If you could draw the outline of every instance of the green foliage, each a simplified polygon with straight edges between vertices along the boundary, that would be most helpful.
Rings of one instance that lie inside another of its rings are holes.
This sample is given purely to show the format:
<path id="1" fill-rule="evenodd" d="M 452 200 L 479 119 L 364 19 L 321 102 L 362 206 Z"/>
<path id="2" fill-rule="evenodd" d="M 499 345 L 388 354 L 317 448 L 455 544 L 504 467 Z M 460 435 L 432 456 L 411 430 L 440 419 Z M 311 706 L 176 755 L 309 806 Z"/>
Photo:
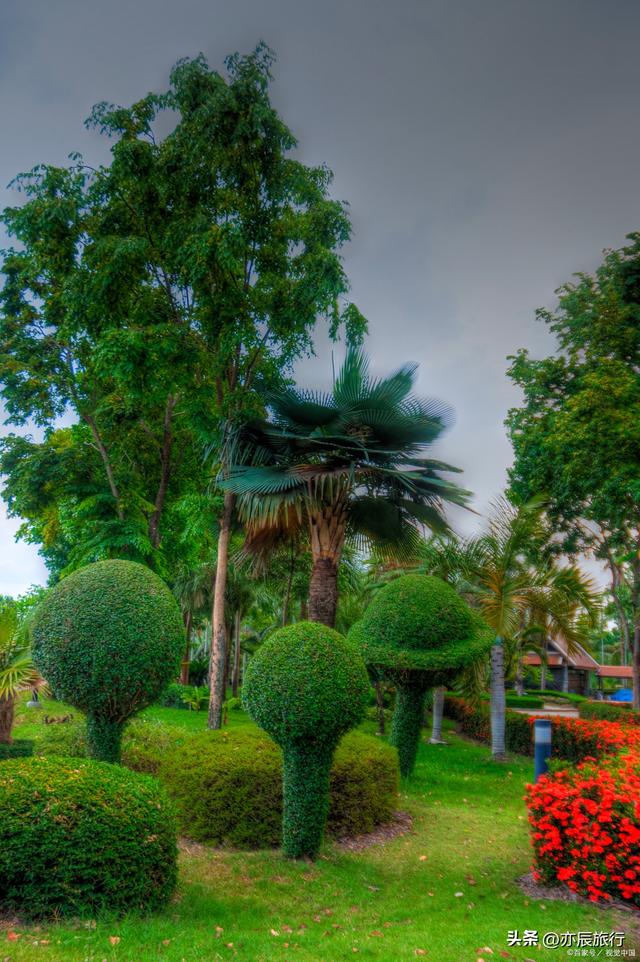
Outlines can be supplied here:
<path id="1" fill-rule="evenodd" d="M 87 714 L 90 751 L 93 757 L 118 762 L 122 728 L 127 719 L 153 701 L 178 670 L 184 643 L 184 628 L 177 604 L 165 584 L 146 567 L 132 562 L 113 560 L 94 564 L 71 574 L 54 588 L 38 608 L 33 623 L 34 660 L 57 696 Z"/>
<path id="2" fill-rule="evenodd" d="M 0 743 L 0 761 L 15 758 L 26 757 L 31 756 L 34 752 L 34 742 L 29 739 L 14 739 L 9 743 Z"/>
<path id="3" fill-rule="evenodd" d="M 421 729 L 424 722 L 426 690 L 420 683 L 412 685 L 408 684 L 399 685 L 396 698 L 396 705 L 393 716 L 390 743 L 397 748 L 401 775 L 408 778 L 414 770 L 418 749 Z"/>
<path id="4" fill-rule="evenodd" d="M 614 704 L 604 701 L 585 701 L 579 706 L 580 717 L 586 719 L 605 720 L 617 722 L 623 724 L 636 725 L 640 725 L 640 712 L 634 711 L 629 703 Z"/>
<path id="5" fill-rule="evenodd" d="M 519 696 L 508 693 L 506 697 L 506 707 L 527 709 L 536 708 L 542 708 L 544 704 L 544 699 L 531 696 Z"/>
<path id="6" fill-rule="evenodd" d="M 525 349 L 512 356 L 508 374 L 523 394 L 523 403 L 509 412 L 507 423 L 515 457 L 510 476 L 512 490 L 519 499 L 544 491 L 548 513 L 557 534 L 557 549 L 570 554 L 591 550 L 609 566 L 623 650 L 630 651 L 634 624 L 640 620 L 640 564 L 637 547 L 638 535 L 637 506 L 640 493 L 637 468 L 640 457 L 640 271 L 640 234 L 633 233 L 624 249 L 607 252 L 601 265 L 593 274 L 579 273 L 573 282 L 560 287 L 556 311 L 540 310 L 538 316 L 557 339 L 551 356 L 534 360 Z M 635 707 L 640 709 L 640 692 L 635 692 Z"/>
<path id="7" fill-rule="evenodd" d="M 362 619 L 353 626 L 349 636 L 358 646 L 369 668 L 386 677 L 395 684 L 398 689 L 390 742 L 398 749 L 402 776 L 408 777 L 413 772 L 424 714 L 425 698 L 428 689 L 447 683 L 465 666 L 482 656 L 491 644 L 491 635 L 466 603 L 449 584 L 435 576 L 407 575 L 390 582 L 378 591 Z"/>
<path id="8" fill-rule="evenodd" d="M 303 622 L 276 631 L 260 648 L 249 663 L 243 686 L 243 702 L 251 717 L 274 738 L 284 751 L 283 789 L 284 797 L 283 828 L 283 848 L 288 857 L 315 856 L 321 843 L 328 810 L 328 780 L 333 754 L 340 737 L 363 719 L 369 695 L 369 680 L 363 661 L 354 647 L 335 631 L 317 623 Z"/>
<path id="9" fill-rule="evenodd" d="M 487 651 L 491 638 L 470 608 L 451 586 L 435 576 L 406 575 L 392 581 L 379 590 L 360 621 L 353 628 L 350 635 L 358 644 L 367 664 L 374 666 L 390 678 L 411 677 L 414 672 L 428 674 L 424 688 L 447 683 L 463 666 Z"/>
<path id="10" fill-rule="evenodd" d="M 446 716 L 454 719 L 463 733 L 476 740 L 491 744 L 491 729 L 490 710 L 488 705 L 481 702 L 476 705 L 472 705 L 459 698 L 447 696 L 445 700 L 444 712 Z M 507 710 L 505 714 L 505 745 L 506 751 L 527 755 L 531 755 L 533 751 L 532 736 L 532 728 L 527 715 Z"/>
<path id="11" fill-rule="evenodd" d="M 53 427 L 59 414 L 72 412 L 78 422 L 37 444 L 13 436 L 5 445 L 6 498 L 12 512 L 25 520 L 21 535 L 43 546 L 43 554 L 53 573 L 112 556 L 144 561 L 166 575 L 176 559 L 192 561 L 191 545 L 179 539 L 180 511 L 185 502 L 209 502 L 210 467 L 201 457 L 203 440 L 218 452 L 221 419 L 263 410 L 253 382 L 273 386 L 285 379 L 295 359 L 309 350 L 317 317 L 327 318 L 331 338 L 343 328 L 349 341 L 360 339 L 367 324 L 354 306 L 344 301 L 349 286 L 338 251 L 351 235 L 346 205 L 329 197 L 332 174 L 325 166 L 307 167 L 294 155 L 296 140 L 269 101 L 272 53 L 261 43 L 250 56 L 227 58 L 225 74 L 210 69 L 203 56 L 175 64 L 167 91 L 149 94 L 128 107 L 96 104 L 87 125 L 110 139 L 110 163 L 89 165 L 76 153 L 67 167 L 40 165 L 14 181 L 25 202 L 2 212 L 2 224 L 16 245 L 3 256 L 4 286 L 0 295 L 0 353 L 4 357 L 2 398 L 11 423 Z"/>
<path id="12" fill-rule="evenodd" d="M 36 758 L 4 762 L 0 768 L 0 901 L 4 909 L 37 918 L 63 915 L 92 917 L 101 912 L 120 914 L 133 910 L 152 911 L 164 906 L 172 895 L 177 877 L 177 852 L 174 816 L 163 791 L 154 780 L 118 767 L 90 761 Z"/>
<path id="13" fill-rule="evenodd" d="M 180 830 L 190 838 L 243 848 L 258 848 L 279 845 L 282 835 L 283 762 L 281 750 L 261 733 L 250 731 L 210 732 L 188 737 L 163 756 L 158 775 L 177 806 Z M 390 820 L 396 800 L 398 770 L 395 752 L 373 737 L 351 732 L 343 738 L 334 755 L 329 777 L 329 805 L 327 831 L 336 836 L 355 835 L 367 832 Z"/>

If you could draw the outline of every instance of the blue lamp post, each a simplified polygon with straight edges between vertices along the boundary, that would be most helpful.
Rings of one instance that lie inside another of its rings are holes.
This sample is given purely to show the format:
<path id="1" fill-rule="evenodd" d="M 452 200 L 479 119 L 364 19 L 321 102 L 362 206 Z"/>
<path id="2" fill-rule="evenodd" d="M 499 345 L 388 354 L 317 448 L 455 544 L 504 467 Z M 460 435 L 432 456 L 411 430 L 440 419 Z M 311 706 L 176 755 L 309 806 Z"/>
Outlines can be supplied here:
<path id="1" fill-rule="evenodd" d="M 551 754 L 552 740 L 552 725 L 550 720 L 546 719 L 536 719 L 534 722 L 534 770 L 535 782 L 548 771 L 548 761 Z"/>

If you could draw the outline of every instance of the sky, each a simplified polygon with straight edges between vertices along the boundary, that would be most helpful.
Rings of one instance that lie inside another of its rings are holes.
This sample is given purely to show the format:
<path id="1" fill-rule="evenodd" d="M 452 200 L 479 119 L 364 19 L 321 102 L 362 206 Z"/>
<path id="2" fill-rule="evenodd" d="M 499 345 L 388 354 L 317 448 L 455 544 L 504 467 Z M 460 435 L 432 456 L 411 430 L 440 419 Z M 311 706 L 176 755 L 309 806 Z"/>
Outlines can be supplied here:
<path id="1" fill-rule="evenodd" d="M 474 492 L 475 515 L 456 516 L 454 524 L 467 533 L 480 523 L 488 504 L 504 487 L 511 454 L 503 423 L 509 407 L 519 402 L 518 392 L 506 377 L 507 355 L 527 346 L 536 357 L 551 352 L 553 343 L 535 316 L 536 307 L 555 305 L 554 291 L 575 272 L 593 270 L 605 248 L 621 246 L 627 233 L 640 228 L 637 38 L 640 30 L 640 6 L 633 0 L 293 0 L 55 0 L 2 0 L 0 7 L 0 206 L 19 203 L 19 194 L 4 188 L 16 174 L 41 162 L 64 163 L 69 152 L 79 150 L 91 164 L 107 161 L 107 143 L 82 125 L 94 102 L 105 100 L 128 105 L 149 91 L 165 89 L 172 63 L 203 51 L 211 66 L 222 69 L 226 54 L 249 52 L 263 39 L 276 51 L 272 99 L 299 141 L 298 158 L 309 164 L 326 163 L 334 172 L 333 196 L 349 202 L 354 235 L 343 254 L 353 299 L 369 320 L 368 350 L 375 373 L 384 373 L 409 360 L 420 363 L 416 392 L 446 400 L 456 411 L 455 423 L 434 453 L 465 470 L 461 481 Z M 16 594 L 47 578 L 36 548 L 13 540 L 19 522 L 0 510 L 0 593 Z M 297 376 L 307 386 L 327 387 L 331 376 L 330 345 L 319 333 L 316 359 L 300 363 Z"/>

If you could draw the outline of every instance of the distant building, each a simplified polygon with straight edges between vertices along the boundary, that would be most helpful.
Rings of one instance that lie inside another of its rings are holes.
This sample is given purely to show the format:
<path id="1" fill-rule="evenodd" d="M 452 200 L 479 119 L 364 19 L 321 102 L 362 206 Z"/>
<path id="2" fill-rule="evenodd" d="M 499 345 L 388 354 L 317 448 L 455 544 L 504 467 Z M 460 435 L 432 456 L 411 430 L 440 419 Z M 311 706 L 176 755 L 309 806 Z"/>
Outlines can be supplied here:
<path id="1" fill-rule="evenodd" d="M 576 644 L 571 654 L 567 649 L 566 643 L 558 639 L 548 641 L 547 670 L 546 687 L 560 691 L 589 696 L 593 696 L 603 689 L 603 680 L 612 679 L 625 683 L 632 679 L 632 666 L 600 665 L 582 646 Z M 530 651 L 523 660 L 525 667 L 541 667 L 542 663 L 539 655 Z"/>

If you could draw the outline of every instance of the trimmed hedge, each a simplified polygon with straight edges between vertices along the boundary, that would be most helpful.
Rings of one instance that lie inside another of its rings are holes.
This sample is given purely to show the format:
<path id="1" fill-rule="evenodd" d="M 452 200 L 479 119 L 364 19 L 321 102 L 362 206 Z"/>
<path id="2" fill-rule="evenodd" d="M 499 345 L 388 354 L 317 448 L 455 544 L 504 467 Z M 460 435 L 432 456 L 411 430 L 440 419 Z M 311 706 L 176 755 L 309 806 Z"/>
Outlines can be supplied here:
<path id="1" fill-rule="evenodd" d="M 173 893 L 177 877 L 177 850 L 174 814 L 163 790 L 155 780 L 112 765 L 87 760 L 54 758 L 34 758 L 4 762 L 0 768 L 0 901 L 3 909 L 32 917 L 91 916 L 103 912 L 121 914 L 132 910 L 151 911 L 164 906 Z"/>
<path id="2" fill-rule="evenodd" d="M 105 761 L 118 761 L 123 727 L 128 718 L 152 702 L 177 673 L 184 645 L 184 626 L 177 602 L 163 581 L 146 566 L 128 561 L 110 560 L 95 563 L 73 572 L 52 589 L 37 608 L 33 620 L 33 660 L 58 698 L 81 710 L 87 717 L 87 732 L 90 754 Z"/>
<path id="3" fill-rule="evenodd" d="M 164 756 L 157 775 L 176 804 L 180 832 L 197 841 L 207 841 L 242 848 L 261 848 L 279 845 L 282 836 L 283 774 L 282 752 L 276 744 L 260 731 L 208 732 L 190 736 Z M 396 803 L 399 777 L 396 751 L 375 738 L 358 732 L 346 735 L 335 752 L 329 776 L 329 805 L 327 831 L 334 836 L 363 834 L 390 820 Z"/>
<path id="4" fill-rule="evenodd" d="M 157 775 L 175 803 L 180 831 L 190 838 L 243 848 L 275 847 L 281 840 L 282 798 L 282 753 L 272 740 L 256 729 L 191 733 L 182 728 L 144 719 L 135 719 L 125 730 L 122 747 L 122 763 L 135 771 Z M 372 736 L 353 731 L 345 736 L 335 752 L 329 779 L 329 809 L 327 831 L 334 836 L 364 834 L 389 821 L 395 808 L 399 777 L 397 755 L 394 749 Z M 36 744 L 39 754 L 80 757 L 86 754 L 85 725 L 80 722 L 69 722 L 64 725 L 46 726 Z"/>
<path id="5" fill-rule="evenodd" d="M 623 726 L 612 722 L 550 717 L 552 725 L 552 757 L 577 764 L 590 757 L 598 757 L 615 754 L 626 748 L 640 750 L 640 730 L 633 726 Z M 490 708 L 483 703 L 475 707 L 458 697 L 446 696 L 445 701 L 445 714 L 457 721 L 462 732 L 482 742 L 490 743 Z M 532 729 L 535 718 L 507 710 L 505 714 L 506 720 L 506 746 L 508 751 L 531 755 L 533 750 Z"/>
<path id="6" fill-rule="evenodd" d="M 334 751 L 341 737 L 364 718 L 370 690 L 369 677 L 363 660 L 355 646 L 336 631 L 319 623 L 301 622 L 275 631 L 251 658 L 245 676 L 242 695 L 243 705 L 256 723 L 271 735 L 283 750 L 283 797 L 282 840 L 284 853 L 290 858 L 315 857 L 320 847 L 327 819 L 329 800 L 329 778 Z"/>
<path id="7" fill-rule="evenodd" d="M 580 705 L 579 712 L 581 718 L 613 721 L 630 725 L 640 725 L 640 712 L 634 711 L 630 705 L 617 705 L 602 701 L 588 701 Z"/>

